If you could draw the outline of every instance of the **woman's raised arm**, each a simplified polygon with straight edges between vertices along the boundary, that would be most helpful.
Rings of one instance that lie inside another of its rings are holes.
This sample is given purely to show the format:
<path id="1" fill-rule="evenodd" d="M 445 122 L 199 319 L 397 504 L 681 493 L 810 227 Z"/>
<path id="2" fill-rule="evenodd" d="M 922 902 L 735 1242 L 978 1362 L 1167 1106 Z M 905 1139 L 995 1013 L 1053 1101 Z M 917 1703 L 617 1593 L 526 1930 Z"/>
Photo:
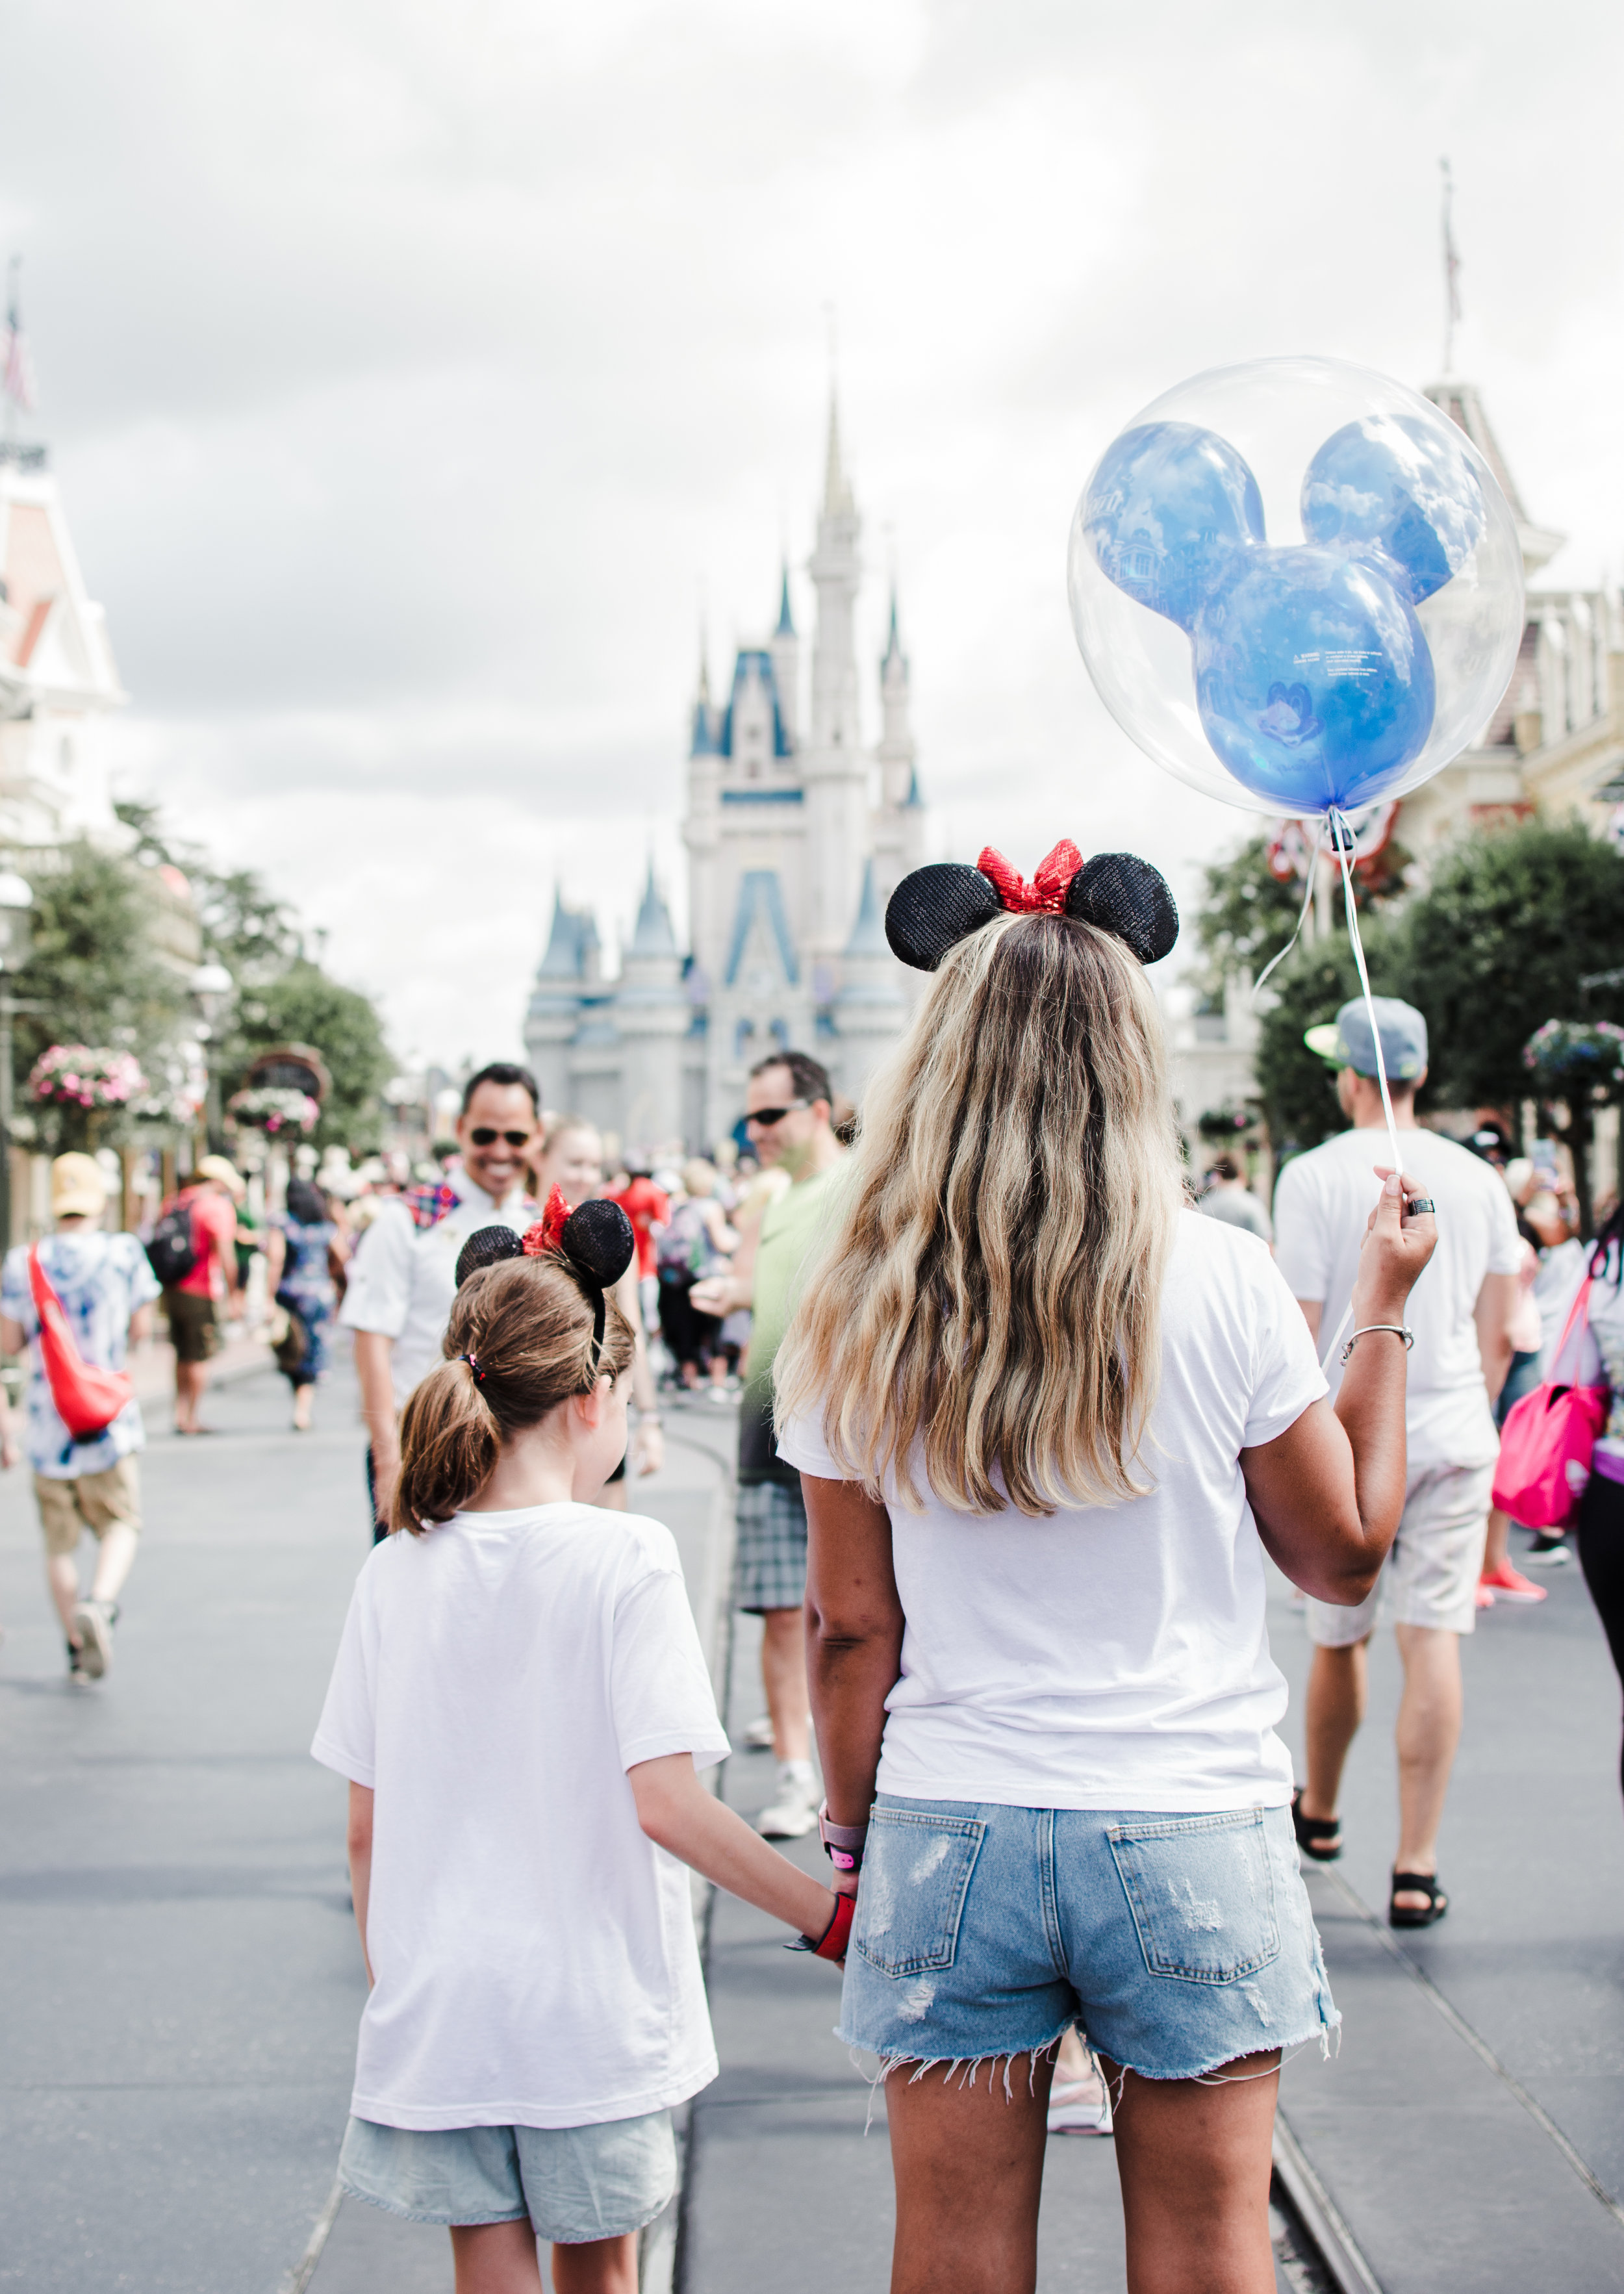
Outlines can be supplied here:
<path id="1" fill-rule="evenodd" d="M 1278 1565 L 1302 1590 L 1320 1600 L 1353 1607 L 1368 1594 L 1394 1538 L 1404 1501 L 1407 1473 L 1405 1432 L 1406 1345 L 1401 1334 L 1409 1292 L 1436 1244 L 1433 1214 L 1406 1215 L 1405 1200 L 1420 1192 L 1415 1181 L 1388 1173 L 1361 1248 L 1350 1327 L 1363 1332 L 1349 1359 L 1334 1408 L 1320 1399 L 1274 1441 L 1241 1452 L 1240 1462 L 1262 1542 Z"/>
<path id="2" fill-rule="evenodd" d="M 811 1703 L 830 1817 L 835 1824 L 857 1827 L 866 1821 L 872 1802 L 885 1720 L 885 1699 L 899 1676 L 904 1617 L 893 1572 L 890 1522 L 886 1509 L 857 1484 L 801 1476 L 808 1524 L 808 1560 L 806 1603 L 808 1680 Z"/>

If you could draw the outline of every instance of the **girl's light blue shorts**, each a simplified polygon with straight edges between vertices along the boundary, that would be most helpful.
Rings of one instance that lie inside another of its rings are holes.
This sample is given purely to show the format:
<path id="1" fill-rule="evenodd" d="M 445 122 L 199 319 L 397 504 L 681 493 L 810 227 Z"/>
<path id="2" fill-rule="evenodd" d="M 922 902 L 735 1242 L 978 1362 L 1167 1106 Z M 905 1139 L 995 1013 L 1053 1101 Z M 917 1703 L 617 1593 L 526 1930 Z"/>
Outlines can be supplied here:
<path id="1" fill-rule="evenodd" d="M 351 2117 L 341 2150 L 338 2179 L 345 2192 L 398 2217 L 426 2223 L 467 2227 L 528 2217 L 540 2239 L 575 2245 L 637 2232 L 662 2209 L 676 2187 L 676 2154 L 670 2112 L 663 2111 L 636 2118 L 557 2130 L 519 2127 L 480 2127 L 430 2131 L 402 2129 Z"/>
<path id="2" fill-rule="evenodd" d="M 1096 2053 L 1152 2079 L 1198 2078 L 1248 2054 L 1328 2040 L 1338 2022 L 1298 1865 L 1288 1809 L 1249 1807 L 1218 1813 L 1099 1812 L 905 1799 L 880 1794 L 873 1812 L 845 1975 L 838 2037 L 890 2062 L 972 2062 L 1046 2049 L 1076 2021 Z"/>

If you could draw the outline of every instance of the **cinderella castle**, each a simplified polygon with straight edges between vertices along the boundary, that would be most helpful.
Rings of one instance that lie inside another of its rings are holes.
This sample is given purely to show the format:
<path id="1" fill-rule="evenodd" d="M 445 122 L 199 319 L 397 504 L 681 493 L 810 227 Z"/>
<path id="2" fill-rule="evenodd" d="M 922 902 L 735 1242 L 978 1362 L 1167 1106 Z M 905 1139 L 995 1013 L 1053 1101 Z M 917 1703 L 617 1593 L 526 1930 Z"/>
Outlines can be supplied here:
<path id="1" fill-rule="evenodd" d="M 807 708 L 802 707 L 802 653 L 784 568 L 776 626 L 764 643 L 739 647 L 725 702 L 713 701 L 703 663 L 692 715 L 685 820 L 692 951 L 684 956 L 651 867 L 618 980 L 603 980 L 595 920 L 558 898 L 525 1018 L 524 1040 L 548 1109 L 581 1111 L 634 1154 L 676 1143 L 702 1149 L 729 1134 L 742 1115 L 748 1070 L 776 1046 L 812 1051 L 853 1103 L 908 1011 L 907 977 L 884 942 L 884 906 L 897 880 L 922 859 L 923 821 L 909 720 L 909 666 L 899 639 L 894 590 L 886 650 L 878 667 L 881 733 L 876 748 L 862 744 L 854 614 L 861 578 L 860 525 L 832 403 L 823 500 L 808 571 L 817 598 Z"/>

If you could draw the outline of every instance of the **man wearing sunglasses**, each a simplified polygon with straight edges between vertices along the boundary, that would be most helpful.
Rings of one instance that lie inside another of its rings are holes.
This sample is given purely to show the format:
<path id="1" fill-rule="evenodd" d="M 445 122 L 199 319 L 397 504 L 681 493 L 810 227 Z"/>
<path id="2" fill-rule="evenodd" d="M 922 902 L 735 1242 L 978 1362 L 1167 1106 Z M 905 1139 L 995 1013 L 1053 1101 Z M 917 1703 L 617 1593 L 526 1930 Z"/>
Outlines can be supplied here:
<path id="1" fill-rule="evenodd" d="M 442 1358 L 441 1342 L 455 1293 L 455 1266 L 462 1244 L 477 1229 L 500 1223 L 522 1232 L 530 1221 L 524 1157 L 538 1131 L 538 1086 L 528 1070 L 508 1062 L 482 1068 L 467 1083 L 455 1130 L 461 1158 L 440 1185 L 418 1188 L 386 1205 L 364 1233 L 350 1264 L 341 1322 L 354 1332 L 355 1363 L 369 1435 L 368 1473 L 376 1539 L 386 1533 L 389 1508 L 399 1468 L 399 1412 L 413 1387 Z"/>
<path id="2" fill-rule="evenodd" d="M 820 1795 L 812 1767 L 803 1619 L 807 1534 L 800 1475 L 778 1459 L 772 1420 L 772 1370 L 794 1303 L 800 1274 L 824 1221 L 844 1151 L 831 1125 L 832 1086 L 825 1069 L 804 1053 L 784 1052 L 763 1060 L 747 1078 L 745 1122 L 751 1149 L 762 1165 L 786 1170 L 792 1184 L 767 1209 L 756 1235 L 744 1240 L 726 1273 L 694 1286 L 689 1296 L 697 1311 L 719 1316 L 748 1306 L 753 1314 L 740 1421 L 734 1601 L 737 1609 L 763 1617 L 762 1671 L 778 1770 L 778 1789 L 756 1822 L 767 1838 L 799 1838 L 814 1828 Z"/>

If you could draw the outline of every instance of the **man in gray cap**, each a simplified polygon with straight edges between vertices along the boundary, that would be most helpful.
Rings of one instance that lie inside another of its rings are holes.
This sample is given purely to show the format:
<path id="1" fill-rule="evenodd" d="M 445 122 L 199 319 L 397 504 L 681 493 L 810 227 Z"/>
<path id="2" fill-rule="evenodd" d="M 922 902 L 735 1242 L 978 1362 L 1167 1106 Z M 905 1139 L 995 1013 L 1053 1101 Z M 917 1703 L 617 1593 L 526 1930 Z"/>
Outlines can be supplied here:
<path id="1" fill-rule="evenodd" d="M 1388 1916 L 1394 1926 L 1426 1926 L 1443 1915 L 1449 1899 L 1437 1883 L 1437 1838 L 1462 1719 L 1459 1637 L 1473 1631 L 1498 1440 L 1491 1408 L 1510 1363 L 1520 1250 L 1511 1199 L 1495 1170 L 1447 1136 L 1416 1127 L 1413 1099 L 1428 1067 L 1427 1031 L 1422 1013 L 1399 998 L 1372 999 L 1405 1171 L 1436 1207 L 1438 1249 L 1410 1296 L 1407 1404 L 1408 1496 L 1393 1551 L 1370 1597 L 1355 1608 L 1307 1601 L 1313 1655 L 1306 1701 L 1307 1780 L 1293 1805 L 1299 1843 L 1311 1858 L 1329 1861 L 1342 1851 L 1336 1809 L 1344 1763 L 1366 1708 L 1368 1647 L 1384 1588 L 1405 1675 L 1397 1731 L 1401 1828 Z M 1380 1096 L 1375 1040 L 1364 1000 L 1354 999 L 1304 1041 L 1336 1068 L 1338 1102 L 1352 1127 L 1285 1166 L 1275 1197 L 1276 1259 L 1320 1346 L 1328 1346 L 1346 1311 L 1366 1226 L 1392 1156 Z M 1324 1366 L 1336 1397 L 1345 1334 Z"/>

